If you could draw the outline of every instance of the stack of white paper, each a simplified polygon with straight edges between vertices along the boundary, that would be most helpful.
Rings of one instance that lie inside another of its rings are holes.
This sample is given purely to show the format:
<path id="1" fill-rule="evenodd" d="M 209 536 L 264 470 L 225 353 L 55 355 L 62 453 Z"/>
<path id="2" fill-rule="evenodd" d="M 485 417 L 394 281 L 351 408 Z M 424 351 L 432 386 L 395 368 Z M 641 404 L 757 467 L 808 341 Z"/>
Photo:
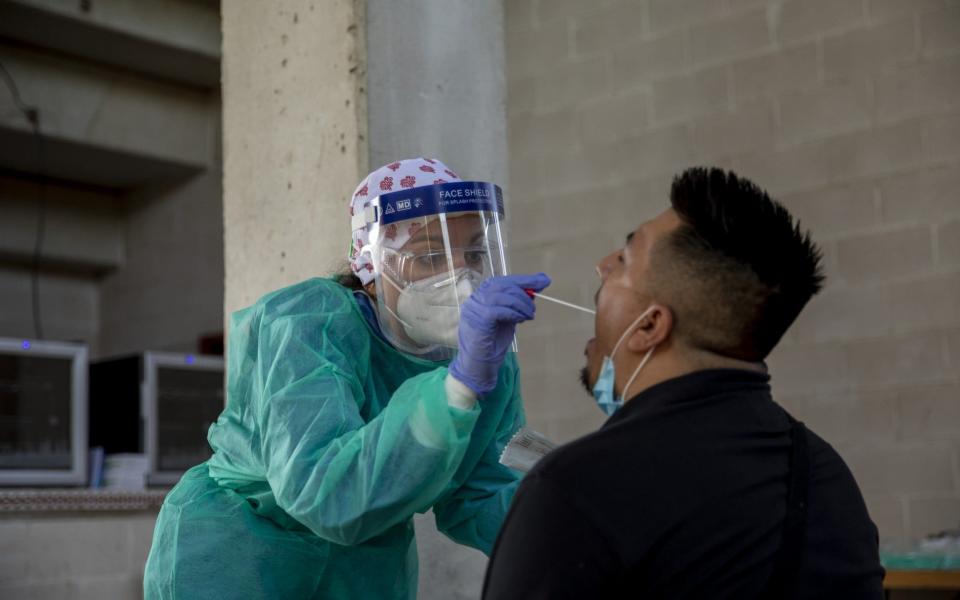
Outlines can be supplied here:
<path id="1" fill-rule="evenodd" d="M 131 454 L 122 453 L 106 455 L 104 462 L 103 489 L 139 491 L 145 489 L 146 474 L 149 468 L 149 464 L 147 456 L 143 454 Z"/>

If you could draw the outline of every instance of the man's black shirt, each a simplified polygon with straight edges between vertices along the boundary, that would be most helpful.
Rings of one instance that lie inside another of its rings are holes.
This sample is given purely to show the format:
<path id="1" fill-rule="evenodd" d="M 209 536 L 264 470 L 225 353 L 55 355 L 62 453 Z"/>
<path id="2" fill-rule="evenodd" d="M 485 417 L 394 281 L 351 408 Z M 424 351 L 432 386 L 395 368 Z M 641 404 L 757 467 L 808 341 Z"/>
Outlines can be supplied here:
<path id="1" fill-rule="evenodd" d="M 791 417 L 771 399 L 768 375 L 740 370 L 700 371 L 653 386 L 631 400 L 597 431 L 556 450 L 542 460 L 523 480 L 493 551 L 483 595 L 491 600 L 553 598 L 758 598 L 768 594 L 783 535 L 791 467 Z M 807 430 L 804 518 L 792 565 L 796 598 L 881 598 L 883 573 L 878 556 L 878 537 L 854 478 L 838 454 L 819 437 Z"/>

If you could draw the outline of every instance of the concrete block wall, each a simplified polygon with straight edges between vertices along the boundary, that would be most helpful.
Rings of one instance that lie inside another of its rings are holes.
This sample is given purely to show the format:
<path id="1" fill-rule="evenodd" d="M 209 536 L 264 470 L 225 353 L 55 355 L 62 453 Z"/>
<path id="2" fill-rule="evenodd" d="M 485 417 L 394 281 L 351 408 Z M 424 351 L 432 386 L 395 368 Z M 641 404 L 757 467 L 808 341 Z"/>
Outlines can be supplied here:
<path id="1" fill-rule="evenodd" d="M 39 305 L 45 338 L 88 342 L 92 358 L 145 350 L 196 351 L 198 337 L 223 329 L 223 231 L 220 141 L 219 52 L 219 12 L 217 4 L 152 0 L 73 4 L 43 0 L 19 0 L 0 4 L 0 58 L 26 104 L 39 109 L 41 144 L 7 90 L 0 95 L 0 244 L 0 336 L 34 337 L 32 271 L 36 241 L 40 239 Z M 214 76 L 203 78 L 212 61 Z"/>
<path id="2" fill-rule="evenodd" d="M 180 184 L 133 192 L 126 199 L 125 237 L 126 251 L 124 268 L 112 272 L 102 278 L 100 284 L 100 356 L 110 356 L 140 351 L 145 349 L 178 352 L 197 352 L 199 336 L 222 332 L 223 315 L 224 271 L 221 170 L 218 165 Z M 210 109 L 214 119 L 219 119 L 219 110 L 215 106 Z"/>
<path id="3" fill-rule="evenodd" d="M 88 344 L 91 352 L 96 352 L 99 346 L 99 292 L 96 282 L 85 276 L 60 272 L 44 272 L 40 279 L 38 305 L 42 332 L 46 339 L 82 342 Z M 12 264 L 0 264 L 0 295 L 3 299 L 0 315 L 0 337 L 34 339 L 36 335 L 34 316 L 33 270 L 27 266 Z"/>
<path id="4" fill-rule="evenodd" d="M 125 513 L 8 514 L 0 518 L 0 598 L 12 600 L 77 600 L 132 599 L 143 597 L 143 570 L 150 547 L 157 511 Z"/>
<path id="5" fill-rule="evenodd" d="M 642 220 L 665 209 L 671 176 L 698 163 L 730 168 L 754 180 L 782 201 L 809 227 L 826 252 L 827 287 L 806 309 L 770 360 L 776 399 L 830 441 L 847 460 L 859 482 L 885 542 L 906 542 L 960 523 L 960 191 L 960 4 L 954 1 L 850 0 L 516 0 L 505 3 L 513 271 L 544 270 L 554 276 L 554 295 L 588 305 L 598 284 L 592 266 Z M 592 319 L 541 303 L 537 322 L 525 327 L 519 340 L 529 423 L 555 439 L 567 440 L 596 428 L 603 416 L 576 382 L 585 340 L 593 334 Z"/>

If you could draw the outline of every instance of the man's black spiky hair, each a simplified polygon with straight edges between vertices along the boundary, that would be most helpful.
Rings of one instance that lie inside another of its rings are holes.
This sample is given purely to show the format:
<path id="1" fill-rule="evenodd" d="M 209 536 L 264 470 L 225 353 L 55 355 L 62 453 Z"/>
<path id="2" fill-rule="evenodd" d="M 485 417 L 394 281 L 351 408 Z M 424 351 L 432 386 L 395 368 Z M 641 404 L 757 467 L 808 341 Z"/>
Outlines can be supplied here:
<path id="1" fill-rule="evenodd" d="M 736 304 L 743 310 L 756 312 L 752 321 L 743 323 L 745 334 L 752 339 L 734 353 L 753 359 L 766 356 L 809 300 L 823 286 L 822 254 L 807 232 L 803 231 L 786 208 L 749 180 L 719 169 L 698 167 L 686 170 L 674 179 L 671 190 L 671 205 L 684 224 L 673 234 L 672 247 L 698 265 L 695 269 L 711 269 L 710 278 L 721 293 L 714 301 Z M 748 284 L 747 269 L 760 285 Z M 721 285 L 725 274 L 730 286 Z"/>

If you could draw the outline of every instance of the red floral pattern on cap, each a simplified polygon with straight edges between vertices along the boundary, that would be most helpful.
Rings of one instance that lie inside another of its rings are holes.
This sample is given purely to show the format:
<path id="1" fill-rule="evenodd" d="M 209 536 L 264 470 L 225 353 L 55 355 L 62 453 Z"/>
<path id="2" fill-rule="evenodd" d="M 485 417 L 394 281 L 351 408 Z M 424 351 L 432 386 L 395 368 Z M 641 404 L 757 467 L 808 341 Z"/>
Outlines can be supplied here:
<path id="1" fill-rule="evenodd" d="M 370 173 L 356 188 L 350 200 L 351 215 L 363 215 L 365 210 L 371 206 L 371 197 L 393 191 L 400 188 L 409 189 L 424 185 L 445 183 L 460 180 L 442 161 L 430 158 L 414 158 L 389 163 Z M 421 230 L 425 226 L 427 219 L 419 219 L 417 223 L 405 221 L 379 229 L 379 238 L 372 238 L 371 234 L 378 230 L 365 223 L 361 224 L 358 219 L 357 227 L 351 231 L 354 244 L 348 253 L 352 270 L 364 285 L 374 281 L 376 269 L 373 265 L 371 254 L 362 250 L 370 246 L 376 247 L 381 244 L 394 249 L 402 247 L 412 235 Z"/>

